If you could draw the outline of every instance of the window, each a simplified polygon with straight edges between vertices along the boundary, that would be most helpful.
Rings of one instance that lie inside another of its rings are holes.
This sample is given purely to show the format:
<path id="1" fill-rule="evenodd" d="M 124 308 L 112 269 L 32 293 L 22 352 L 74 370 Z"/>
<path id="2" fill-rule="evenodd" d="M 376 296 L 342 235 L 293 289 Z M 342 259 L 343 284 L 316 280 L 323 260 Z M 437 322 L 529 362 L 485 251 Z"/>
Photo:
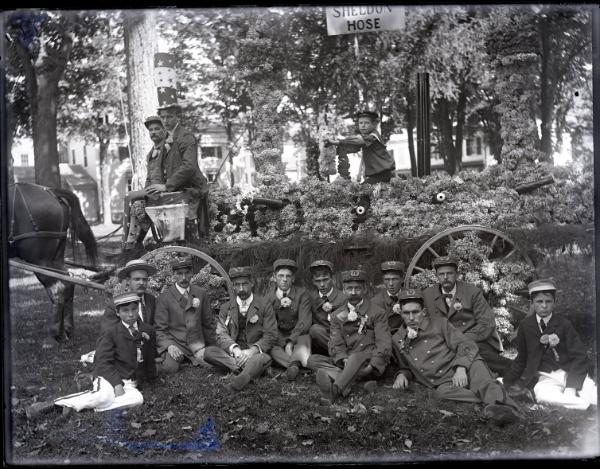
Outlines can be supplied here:
<path id="1" fill-rule="evenodd" d="M 76 164 L 75 151 L 76 150 L 72 149 L 72 164 Z"/>
<path id="2" fill-rule="evenodd" d="M 211 157 L 215 157 L 221 159 L 222 157 L 222 148 L 218 146 L 214 146 L 210 147 L 201 147 L 201 157 L 202 159 Z"/>
<path id="3" fill-rule="evenodd" d="M 481 155 L 483 153 L 482 150 L 482 139 L 481 137 L 477 137 L 476 140 L 476 151 L 478 155 Z"/>
<path id="4" fill-rule="evenodd" d="M 87 147 L 84 145 L 83 149 L 84 155 L 84 167 L 87 167 L 88 165 L 87 151 Z"/>
<path id="5" fill-rule="evenodd" d="M 471 138 L 467 138 L 466 141 L 466 154 L 467 156 L 471 156 L 473 153 L 473 139 Z"/>
<path id="6" fill-rule="evenodd" d="M 21 154 L 21 166 L 28 166 L 28 155 L 26 154 Z"/>

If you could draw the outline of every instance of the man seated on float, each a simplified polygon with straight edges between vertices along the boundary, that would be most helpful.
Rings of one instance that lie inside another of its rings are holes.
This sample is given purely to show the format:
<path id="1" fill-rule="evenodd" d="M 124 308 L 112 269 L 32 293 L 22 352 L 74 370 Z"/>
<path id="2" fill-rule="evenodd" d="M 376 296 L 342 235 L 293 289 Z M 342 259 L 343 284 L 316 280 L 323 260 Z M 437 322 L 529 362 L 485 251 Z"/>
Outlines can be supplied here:
<path id="1" fill-rule="evenodd" d="M 372 303 L 380 307 L 386 311 L 390 328 L 390 332 L 393 334 L 402 326 L 403 322 L 400 312 L 400 308 L 398 302 L 398 294 L 401 289 L 404 278 L 405 266 L 403 262 L 397 261 L 385 261 L 380 265 L 384 287 L 371 299 Z"/>

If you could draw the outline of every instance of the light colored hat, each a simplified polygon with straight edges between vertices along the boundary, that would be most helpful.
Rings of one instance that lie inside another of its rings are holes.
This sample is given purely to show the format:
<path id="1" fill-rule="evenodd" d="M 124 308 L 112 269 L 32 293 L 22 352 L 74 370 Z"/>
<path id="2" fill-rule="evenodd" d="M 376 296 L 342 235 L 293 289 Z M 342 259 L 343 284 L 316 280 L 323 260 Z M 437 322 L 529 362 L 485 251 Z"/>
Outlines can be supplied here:
<path id="1" fill-rule="evenodd" d="M 528 284 L 528 288 L 530 296 L 533 292 L 545 291 L 556 291 L 556 287 L 553 281 L 549 279 L 539 279 Z"/>
<path id="2" fill-rule="evenodd" d="M 118 278 L 120 281 L 124 280 L 127 275 L 131 272 L 137 270 L 143 270 L 147 272 L 149 276 L 154 275 L 158 270 L 153 266 L 141 259 L 135 259 L 126 263 L 125 267 L 122 268 L 118 273 Z"/>
<path id="3" fill-rule="evenodd" d="M 351 270 L 347 271 L 343 271 L 342 274 L 342 282 L 359 281 L 366 282 L 367 280 L 367 275 L 366 271 L 362 270 Z"/>
<path id="4" fill-rule="evenodd" d="M 151 123 L 158 123 L 162 125 L 162 121 L 159 116 L 155 115 L 145 118 L 144 125 L 145 125 L 147 129 Z"/>
<path id="5" fill-rule="evenodd" d="M 134 302 L 140 302 L 141 300 L 139 296 L 134 292 L 127 292 L 125 293 L 119 294 L 114 296 L 113 299 L 115 306 L 119 306 Z"/>

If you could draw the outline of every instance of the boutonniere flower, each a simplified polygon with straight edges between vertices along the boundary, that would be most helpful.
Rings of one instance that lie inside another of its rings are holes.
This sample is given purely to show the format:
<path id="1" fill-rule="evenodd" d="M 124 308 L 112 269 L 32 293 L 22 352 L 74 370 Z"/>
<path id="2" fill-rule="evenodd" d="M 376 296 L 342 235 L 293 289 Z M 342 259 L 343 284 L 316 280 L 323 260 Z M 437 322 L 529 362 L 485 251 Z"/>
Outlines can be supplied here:
<path id="1" fill-rule="evenodd" d="M 358 334 L 362 334 L 365 328 L 365 325 L 367 321 L 368 317 L 366 314 L 365 316 L 361 317 L 360 326 L 359 324 Z"/>
<path id="2" fill-rule="evenodd" d="M 540 343 L 541 343 L 547 347 L 550 347 L 557 362 L 558 360 L 559 362 L 559 356 L 555 348 L 559 343 L 560 341 L 559 337 L 555 334 L 543 334 L 540 339 Z"/>
<path id="3" fill-rule="evenodd" d="M 292 302 L 290 298 L 288 297 L 283 297 L 281 300 L 281 307 L 283 308 L 287 308 L 291 306 Z"/>
<path id="4" fill-rule="evenodd" d="M 416 338 L 418 334 L 417 330 L 411 329 L 413 328 L 408 327 L 407 330 L 407 337 L 410 341 L 411 340 Z"/>
<path id="5" fill-rule="evenodd" d="M 392 310 L 394 314 L 400 314 L 401 312 L 401 308 L 399 304 L 397 303 L 396 302 L 393 306 Z"/>
<path id="6" fill-rule="evenodd" d="M 249 322 L 253 324 L 257 322 L 259 318 L 258 319 L 258 315 L 255 314 L 255 315 L 250 318 L 249 317 Z"/>
<path id="7" fill-rule="evenodd" d="M 347 319 L 349 322 L 353 322 L 357 320 L 358 319 L 358 315 L 355 310 L 353 310 L 348 314 Z"/>
<path id="8" fill-rule="evenodd" d="M 456 301 L 453 305 L 453 308 L 457 311 L 459 311 L 463 309 L 463 306 L 461 302 L 460 301 Z"/>
<path id="9" fill-rule="evenodd" d="M 192 302 L 192 307 L 195 308 L 201 307 L 200 306 L 200 302 L 199 298 L 195 297 L 193 297 Z"/>
<path id="10" fill-rule="evenodd" d="M 331 303 L 327 301 L 322 306 L 323 311 L 324 311 L 328 313 L 332 311 L 333 307 Z"/>

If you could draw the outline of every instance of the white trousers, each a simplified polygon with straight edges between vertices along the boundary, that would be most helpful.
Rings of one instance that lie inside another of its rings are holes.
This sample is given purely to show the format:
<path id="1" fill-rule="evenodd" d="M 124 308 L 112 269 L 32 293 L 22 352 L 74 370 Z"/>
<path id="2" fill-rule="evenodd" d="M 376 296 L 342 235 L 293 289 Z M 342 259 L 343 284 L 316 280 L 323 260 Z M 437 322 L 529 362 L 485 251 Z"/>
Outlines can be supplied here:
<path id="1" fill-rule="evenodd" d="M 585 410 L 591 405 L 597 405 L 597 389 L 593 380 L 587 375 L 584 381 L 581 390 L 578 391 L 579 396 L 567 396 L 563 393 L 566 387 L 567 374 L 565 370 L 560 369 L 550 373 L 540 372 L 540 378 L 533 390 L 537 401 L 543 403 L 562 406 L 569 409 Z"/>
<path id="2" fill-rule="evenodd" d="M 107 380 L 101 377 L 97 377 L 93 383 L 93 390 L 76 393 L 58 398 L 54 402 L 55 405 L 72 408 L 78 412 L 85 409 L 94 409 L 94 411 L 99 412 L 120 408 L 138 406 L 143 403 L 143 396 L 137 388 L 134 380 L 123 380 L 124 394 L 115 398 L 114 388 Z"/>

